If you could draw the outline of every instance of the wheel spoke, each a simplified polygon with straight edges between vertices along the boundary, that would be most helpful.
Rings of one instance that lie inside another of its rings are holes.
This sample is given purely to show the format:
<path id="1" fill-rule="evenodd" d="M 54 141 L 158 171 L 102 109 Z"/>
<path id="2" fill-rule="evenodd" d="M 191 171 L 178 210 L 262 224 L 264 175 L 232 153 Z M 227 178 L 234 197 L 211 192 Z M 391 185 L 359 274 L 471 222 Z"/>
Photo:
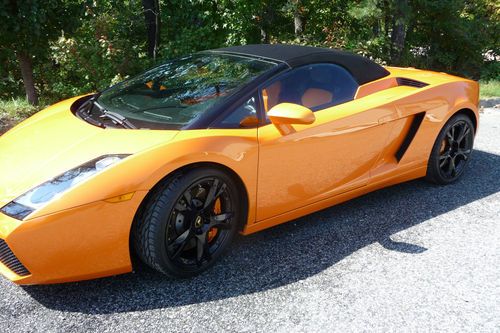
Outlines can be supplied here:
<path id="1" fill-rule="evenodd" d="M 458 143 L 460 144 L 463 140 L 470 132 L 470 128 L 466 125 L 463 126 L 463 130 L 462 132 L 457 140 Z"/>
<path id="2" fill-rule="evenodd" d="M 182 205 L 179 201 L 175 206 L 174 209 L 180 212 L 188 210 L 187 209 L 187 203 L 186 205 Z"/>
<path id="3" fill-rule="evenodd" d="M 469 154 L 471 153 L 471 149 L 459 149 L 457 153 L 458 154 L 463 156 L 465 160 L 469 158 Z"/>
<path id="4" fill-rule="evenodd" d="M 451 131 L 452 130 L 448 131 L 446 135 L 448 140 L 448 144 L 451 145 L 452 145 L 452 144 L 454 141 L 453 135 L 452 135 Z"/>
<path id="5" fill-rule="evenodd" d="M 229 229 L 231 228 L 231 224 L 227 222 L 230 219 L 234 216 L 234 213 L 230 212 L 226 213 L 225 213 L 210 217 L 210 222 L 208 230 L 209 229 L 213 228 L 222 229 Z"/>
<path id="6" fill-rule="evenodd" d="M 467 160 L 471 151 L 470 149 L 462 150 L 464 149 L 460 149 L 457 151 L 457 155 L 461 155 L 465 161 L 466 160 Z"/>
<path id="7" fill-rule="evenodd" d="M 168 246 L 169 252 L 171 252 L 175 250 L 174 254 L 172 256 L 173 259 L 177 258 L 183 251 L 191 239 L 192 238 L 192 234 L 191 229 L 189 229 L 184 232 L 178 237 L 169 245 Z"/>
<path id="8" fill-rule="evenodd" d="M 457 153 L 459 154 L 466 155 L 470 154 L 471 153 L 471 149 L 459 149 Z"/>
<path id="9" fill-rule="evenodd" d="M 450 132 L 451 132 L 450 134 L 454 142 L 456 139 L 455 132 L 456 124 L 453 126 L 452 127 Z"/>
<path id="10" fill-rule="evenodd" d="M 210 189 L 208 194 L 203 208 L 205 209 L 215 202 L 216 199 L 226 190 L 227 186 L 224 182 L 222 184 L 219 189 L 219 183 L 220 183 L 218 179 L 215 179 Z"/>
<path id="11" fill-rule="evenodd" d="M 186 203 L 186 207 L 188 210 L 192 210 L 192 196 L 189 188 L 188 190 L 184 192 L 183 196 Z"/>
<path id="12" fill-rule="evenodd" d="M 223 183 L 216 195 L 215 198 L 216 199 L 222 195 L 223 192 L 224 194 L 225 189 L 226 191 L 227 185 L 224 183 Z"/>
<path id="13" fill-rule="evenodd" d="M 205 200 L 204 207 L 202 208 L 207 208 L 216 198 L 216 194 L 218 191 L 219 180 L 216 177 L 213 181 L 206 198 Z"/>
<path id="14" fill-rule="evenodd" d="M 192 201 L 192 205 L 196 208 L 198 209 L 203 206 L 203 202 L 199 199 L 197 198 L 193 198 Z"/>
<path id="15" fill-rule="evenodd" d="M 454 158 L 450 158 L 449 166 L 448 167 L 448 171 L 453 178 L 456 174 L 456 169 L 455 160 Z"/>
<path id="16" fill-rule="evenodd" d="M 455 130 L 456 132 L 454 134 L 455 141 L 458 142 L 460 137 L 461 137 L 465 129 L 465 124 L 463 124 L 459 123 L 455 125 L 454 128 L 458 127 L 459 128 Z"/>
<path id="17" fill-rule="evenodd" d="M 235 215 L 231 212 L 227 212 L 229 213 L 224 213 L 217 215 L 216 215 L 212 217 L 213 221 L 220 222 L 226 221 L 227 220 L 233 217 Z"/>
<path id="18" fill-rule="evenodd" d="M 450 156 L 447 156 L 442 159 L 440 157 L 440 168 L 443 168 L 447 161 L 448 161 L 449 157 Z"/>
<path id="19" fill-rule="evenodd" d="M 208 236 L 207 233 L 202 233 L 204 234 L 196 235 L 196 264 L 201 267 L 202 261 L 205 258 L 210 261 L 210 254 L 207 239 Z"/>
<path id="20" fill-rule="evenodd" d="M 208 233 L 206 233 L 204 237 L 204 249 L 203 253 L 204 257 L 208 260 L 212 260 L 209 246 L 208 237 Z"/>
<path id="21" fill-rule="evenodd" d="M 450 153 L 448 152 L 444 153 L 446 154 L 441 155 L 439 159 L 442 160 L 446 159 L 450 157 Z"/>

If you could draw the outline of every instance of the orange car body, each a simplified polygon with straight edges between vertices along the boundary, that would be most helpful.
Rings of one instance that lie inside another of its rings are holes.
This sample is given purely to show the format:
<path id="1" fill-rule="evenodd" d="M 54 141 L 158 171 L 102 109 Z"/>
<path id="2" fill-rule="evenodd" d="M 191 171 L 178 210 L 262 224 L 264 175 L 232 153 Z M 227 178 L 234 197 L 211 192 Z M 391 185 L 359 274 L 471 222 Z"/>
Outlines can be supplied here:
<path id="1" fill-rule="evenodd" d="M 0 213 L 0 237 L 31 274 L 23 276 L 18 275 L 0 262 L 0 273 L 18 284 L 55 283 L 102 277 L 132 271 L 129 241 L 134 216 L 149 191 L 165 176 L 188 165 L 203 163 L 217 164 L 237 175 L 246 189 L 248 217 L 241 234 L 247 235 L 291 220 L 383 187 L 424 176 L 431 148 L 440 130 L 448 119 L 458 111 L 467 112 L 478 122 L 478 83 L 443 73 L 388 67 L 390 76 L 360 86 L 353 101 L 314 112 L 313 123 L 289 125 L 266 124 L 257 128 L 237 129 L 149 130 L 103 129 L 78 120 L 69 110 L 76 97 L 53 105 L 20 124 L 0 138 L 0 207 L 31 188 L 91 159 L 111 153 L 132 154 L 127 159 L 106 170 L 98 177 L 91 178 L 35 212 L 22 222 Z M 420 128 L 399 160 L 396 155 L 418 114 L 424 115 Z M 399 85 L 397 78 L 407 78 L 427 83 L 423 88 Z"/>

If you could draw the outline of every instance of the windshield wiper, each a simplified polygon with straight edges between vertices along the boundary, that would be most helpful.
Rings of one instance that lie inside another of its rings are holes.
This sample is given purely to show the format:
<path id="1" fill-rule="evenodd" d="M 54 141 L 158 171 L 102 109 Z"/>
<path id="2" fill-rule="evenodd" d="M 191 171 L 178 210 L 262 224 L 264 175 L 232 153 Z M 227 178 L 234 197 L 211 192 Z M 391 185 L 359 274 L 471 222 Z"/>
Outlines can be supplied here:
<path id="1" fill-rule="evenodd" d="M 112 122 L 117 124 L 125 128 L 132 129 L 137 129 L 137 127 L 131 123 L 128 119 L 120 114 L 105 110 L 104 110 L 100 116 L 98 117 L 102 118 L 106 118 L 111 120 Z"/>
<path id="2" fill-rule="evenodd" d="M 103 122 L 99 121 L 98 119 L 94 119 L 92 116 L 92 107 L 94 103 L 96 97 L 94 96 L 93 96 L 82 104 L 77 110 L 75 114 L 80 118 L 85 121 L 93 125 L 99 127 L 104 128 L 106 127 Z"/>
<path id="3" fill-rule="evenodd" d="M 137 127 L 130 122 L 127 118 L 118 113 L 112 112 L 107 110 L 98 103 L 97 100 L 93 100 L 92 102 L 94 106 L 95 106 L 100 110 L 101 114 L 98 118 L 105 118 L 109 119 L 114 123 L 119 125 L 125 128 L 132 129 L 137 129 Z"/>

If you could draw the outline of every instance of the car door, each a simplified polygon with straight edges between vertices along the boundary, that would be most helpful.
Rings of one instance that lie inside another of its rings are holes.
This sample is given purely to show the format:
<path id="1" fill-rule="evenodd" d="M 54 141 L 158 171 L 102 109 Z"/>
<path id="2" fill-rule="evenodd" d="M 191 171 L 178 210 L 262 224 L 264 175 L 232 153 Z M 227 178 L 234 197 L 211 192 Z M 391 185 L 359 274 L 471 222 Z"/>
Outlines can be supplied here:
<path id="1" fill-rule="evenodd" d="M 371 170 L 386 142 L 391 124 L 378 121 L 394 111 L 391 106 L 375 106 L 370 103 L 370 98 L 354 99 L 358 84 L 344 68 L 333 64 L 315 64 L 293 69 L 275 79 L 260 90 L 264 112 L 268 111 L 275 105 L 285 102 L 300 104 L 307 107 L 313 111 L 316 119 L 312 124 L 290 125 L 286 132 L 269 122 L 258 129 L 259 157 L 257 196 L 257 221 L 261 221 L 328 198 L 353 189 L 364 186 L 368 183 Z"/>

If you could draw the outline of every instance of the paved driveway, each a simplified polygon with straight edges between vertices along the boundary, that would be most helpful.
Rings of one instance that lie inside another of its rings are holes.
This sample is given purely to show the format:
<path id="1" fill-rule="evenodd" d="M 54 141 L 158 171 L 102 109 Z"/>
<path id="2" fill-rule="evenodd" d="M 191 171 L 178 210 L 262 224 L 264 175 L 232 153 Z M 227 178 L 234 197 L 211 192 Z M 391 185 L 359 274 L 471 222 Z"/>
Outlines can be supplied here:
<path id="1" fill-rule="evenodd" d="M 18 287 L 0 277 L 0 331 L 68 332 L 73 331 L 155 331 L 160 330 L 182 332 L 249 331 L 279 332 L 356 331 L 437 331 L 500 332 L 500 110 L 489 109 L 483 114 L 475 152 L 465 177 L 455 184 L 445 187 L 432 186 L 420 180 L 392 187 L 251 236 L 238 238 L 232 248 L 231 253 L 210 271 L 194 279 L 182 281 L 171 281 L 143 267 L 136 273 L 87 282 L 49 286 Z"/>

